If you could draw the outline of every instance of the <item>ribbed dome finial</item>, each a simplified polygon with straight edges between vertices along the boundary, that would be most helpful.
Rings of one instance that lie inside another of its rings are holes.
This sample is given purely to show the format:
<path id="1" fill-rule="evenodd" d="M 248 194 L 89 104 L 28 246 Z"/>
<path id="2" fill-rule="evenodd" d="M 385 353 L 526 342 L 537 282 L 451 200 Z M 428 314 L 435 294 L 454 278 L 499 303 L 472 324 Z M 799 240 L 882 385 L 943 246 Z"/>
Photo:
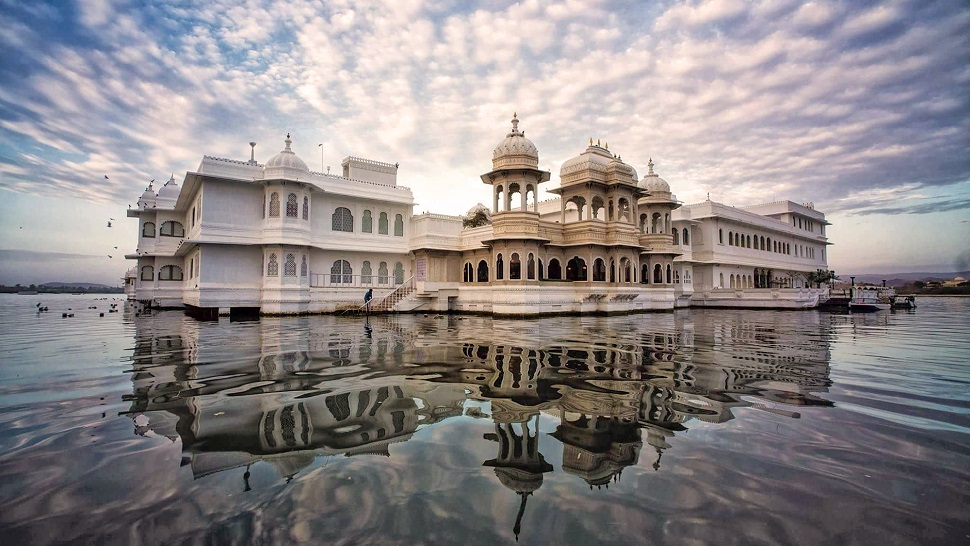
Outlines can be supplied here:
<path id="1" fill-rule="evenodd" d="M 528 168 L 536 168 L 538 164 L 538 152 L 534 144 L 525 137 L 525 132 L 518 129 L 519 120 L 515 112 L 511 121 L 513 130 L 507 134 L 505 139 L 493 150 L 493 168 L 520 166 Z"/>
<path id="2" fill-rule="evenodd" d="M 648 175 L 653 175 L 655 174 L 653 168 L 654 164 L 651 157 L 650 159 L 649 157 L 648 164 Z"/>

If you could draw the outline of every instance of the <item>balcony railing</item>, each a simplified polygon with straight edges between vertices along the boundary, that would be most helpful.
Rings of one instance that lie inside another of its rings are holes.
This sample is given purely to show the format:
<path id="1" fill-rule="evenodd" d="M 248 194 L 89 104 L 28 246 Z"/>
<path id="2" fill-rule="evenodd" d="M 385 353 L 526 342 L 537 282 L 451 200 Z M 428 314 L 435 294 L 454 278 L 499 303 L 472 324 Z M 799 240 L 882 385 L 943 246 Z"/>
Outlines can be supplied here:
<path id="1" fill-rule="evenodd" d="M 402 284 L 404 280 L 403 273 L 396 277 L 393 273 L 386 275 L 373 274 L 369 275 L 337 274 L 328 273 L 323 274 L 310 274 L 310 287 L 345 287 L 349 288 L 360 287 L 383 287 L 390 288 Z"/>

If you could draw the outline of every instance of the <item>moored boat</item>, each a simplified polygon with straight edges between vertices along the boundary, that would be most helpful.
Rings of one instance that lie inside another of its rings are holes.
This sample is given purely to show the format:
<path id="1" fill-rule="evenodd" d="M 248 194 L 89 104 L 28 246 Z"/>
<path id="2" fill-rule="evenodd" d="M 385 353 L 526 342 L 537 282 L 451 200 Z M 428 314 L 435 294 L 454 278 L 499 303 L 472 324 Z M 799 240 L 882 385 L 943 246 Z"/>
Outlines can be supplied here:
<path id="1" fill-rule="evenodd" d="M 895 297 L 894 290 L 890 287 L 861 287 L 853 286 L 848 306 L 849 311 L 854 312 L 867 312 L 889 310 Z"/>
<path id="2" fill-rule="evenodd" d="M 915 297 L 911 295 L 909 296 L 893 296 L 890 300 L 890 304 L 892 309 L 916 309 Z"/>

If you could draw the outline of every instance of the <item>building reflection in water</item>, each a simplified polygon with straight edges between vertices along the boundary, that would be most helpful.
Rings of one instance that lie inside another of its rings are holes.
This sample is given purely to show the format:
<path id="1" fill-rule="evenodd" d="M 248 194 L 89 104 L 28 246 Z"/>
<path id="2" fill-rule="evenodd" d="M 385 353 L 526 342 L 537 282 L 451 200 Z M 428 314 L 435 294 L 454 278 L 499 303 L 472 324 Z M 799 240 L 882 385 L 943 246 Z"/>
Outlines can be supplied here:
<path id="1" fill-rule="evenodd" d="M 197 323 L 172 312 L 137 318 L 130 411 L 138 433 L 154 432 L 182 442 L 183 460 L 197 477 L 244 466 L 247 491 L 250 465 L 269 462 L 288 481 L 320 456 L 391 455 L 390 444 L 406 441 L 419 429 L 465 413 L 466 401 L 489 405 L 494 428 L 482 441 L 495 442 L 495 457 L 484 462 L 503 485 L 521 497 L 514 532 L 518 537 L 528 501 L 554 468 L 539 451 L 540 413 L 558 422 L 551 436 L 563 444 L 562 470 L 598 489 L 620 480 L 624 469 L 638 463 L 645 443 L 651 455 L 646 463 L 659 472 L 663 453 L 692 420 L 721 424 L 734 418 L 734 408 L 754 408 L 797 419 L 797 406 L 831 406 L 820 396 L 829 386 L 829 343 L 816 314 L 766 314 L 778 323 L 745 321 L 728 312 L 693 312 L 650 317 L 587 317 L 510 321 L 473 317 L 378 317 L 368 321 L 327 317 L 266 318 L 250 323 Z M 789 335 L 807 328 L 814 333 L 810 338 Z"/>

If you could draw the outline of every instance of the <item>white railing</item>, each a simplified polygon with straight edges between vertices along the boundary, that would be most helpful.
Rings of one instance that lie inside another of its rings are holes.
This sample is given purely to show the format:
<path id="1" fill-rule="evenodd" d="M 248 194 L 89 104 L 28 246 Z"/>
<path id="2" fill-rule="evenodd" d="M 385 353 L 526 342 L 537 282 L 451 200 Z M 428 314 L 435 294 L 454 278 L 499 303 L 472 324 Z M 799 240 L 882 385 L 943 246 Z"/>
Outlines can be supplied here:
<path id="1" fill-rule="evenodd" d="M 385 287 L 389 288 L 405 282 L 402 275 L 397 279 L 393 273 L 386 275 L 357 275 L 326 273 L 321 274 L 313 273 L 310 276 L 310 287 L 345 287 L 349 288 L 362 287 Z"/>
<path id="2" fill-rule="evenodd" d="M 414 277 L 412 276 L 396 287 L 390 294 L 383 297 L 382 299 L 371 305 L 371 310 L 384 311 L 390 311 L 396 304 L 410 295 L 415 290 Z"/>

